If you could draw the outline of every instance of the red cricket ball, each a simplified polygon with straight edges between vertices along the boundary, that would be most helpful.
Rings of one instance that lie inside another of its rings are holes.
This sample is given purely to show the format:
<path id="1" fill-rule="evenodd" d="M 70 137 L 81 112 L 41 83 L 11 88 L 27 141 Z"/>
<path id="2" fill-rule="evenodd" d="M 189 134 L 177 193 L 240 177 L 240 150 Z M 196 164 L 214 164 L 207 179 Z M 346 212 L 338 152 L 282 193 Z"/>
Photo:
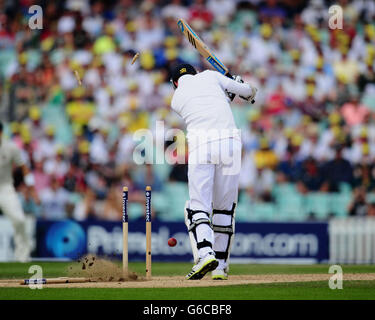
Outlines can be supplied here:
<path id="1" fill-rule="evenodd" d="M 168 243 L 168 244 L 170 247 L 174 247 L 177 243 L 177 240 L 176 239 L 172 237 L 173 238 L 169 238 Z"/>

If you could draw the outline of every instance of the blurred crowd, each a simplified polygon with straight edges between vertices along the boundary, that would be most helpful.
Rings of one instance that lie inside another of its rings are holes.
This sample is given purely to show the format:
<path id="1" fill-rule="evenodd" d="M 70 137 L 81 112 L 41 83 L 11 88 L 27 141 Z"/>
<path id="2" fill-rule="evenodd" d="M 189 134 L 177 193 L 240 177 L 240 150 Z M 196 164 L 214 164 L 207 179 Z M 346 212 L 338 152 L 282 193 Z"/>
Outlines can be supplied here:
<path id="1" fill-rule="evenodd" d="M 173 90 L 169 80 L 170 68 L 178 62 L 189 62 L 201 70 L 210 68 L 182 35 L 176 24 L 178 18 L 184 18 L 231 71 L 259 89 L 256 101 L 252 106 L 237 98 L 233 101 L 233 112 L 238 126 L 242 129 L 243 159 L 240 185 L 241 191 L 257 202 L 274 202 L 273 189 L 276 184 L 293 183 L 299 193 L 319 192 L 326 193 L 336 192 L 343 182 L 352 190 L 353 200 L 348 210 L 353 215 L 374 214 L 375 204 L 367 200 L 367 195 L 375 192 L 375 4 L 372 0 L 303 1 L 251 0 L 246 1 L 214 0 L 147 0 L 143 1 L 123 0 L 100 1 L 90 0 L 40 1 L 43 11 L 43 30 L 30 29 L 28 8 L 39 1 L 24 0 L 14 1 L 0 0 L 0 23 L 0 116 L 6 123 L 6 133 L 20 148 L 35 177 L 35 191 L 17 181 L 25 211 L 42 218 L 55 219 L 65 218 L 121 220 L 121 187 L 126 184 L 130 190 L 130 201 L 142 203 L 144 186 L 151 184 L 154 190 L 162 192 L 166 182 L 187 182 L 186 165 L 135 165 L 132 156 L 136 143 L 132 136 L 137 129 L 148 128 L 155 131 L 155 120 L 164 120 L 166 128 L 184 128 L 182 120 L 169 109 Z M 329 29 L 330 4 L 339 4 L 343 10 L 343 29 Z M 141 57 L 133 64 L 129 63 L 137 51 Z"/>

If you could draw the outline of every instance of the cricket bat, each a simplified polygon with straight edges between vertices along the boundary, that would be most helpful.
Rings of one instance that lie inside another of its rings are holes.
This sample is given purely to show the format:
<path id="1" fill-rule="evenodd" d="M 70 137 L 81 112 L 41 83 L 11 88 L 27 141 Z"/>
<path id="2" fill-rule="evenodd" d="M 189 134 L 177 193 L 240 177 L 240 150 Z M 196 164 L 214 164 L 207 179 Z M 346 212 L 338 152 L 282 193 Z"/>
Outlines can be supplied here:
<path id="1" fill-rule="evenodd" d="M 92 281 L 88 278 L 77 278 L 65 277 L 62 277 L 58 278 L 51 278 L 31 279 L 27 279 L 20 281 L 20 284 L 23 285 L 42 284 L 54 284 L 73 283 L 81 283 L 90 282 Z"/>
<path id="2" fill-rule="evenodd" d="M 194 31 L 183 19 L 179 19 L 177 23 L 181 31 L 188 40 L 198 51 L 205 59 L 205 60 L 209 62 L 213 68 L 222 74 L 228 77 L 233 79 L 233 77 L 230 73 L 228 68 L 221 62 L 207 46 L 199 37 Z M 235 98 L 235 94 L 229 93 L 229 97 L 231 101 Z M 256 102 L 253 99 L 251 102 L 252 103 Z M 242 98 L 246 100 L 245 98 L 240 96 Z"/>

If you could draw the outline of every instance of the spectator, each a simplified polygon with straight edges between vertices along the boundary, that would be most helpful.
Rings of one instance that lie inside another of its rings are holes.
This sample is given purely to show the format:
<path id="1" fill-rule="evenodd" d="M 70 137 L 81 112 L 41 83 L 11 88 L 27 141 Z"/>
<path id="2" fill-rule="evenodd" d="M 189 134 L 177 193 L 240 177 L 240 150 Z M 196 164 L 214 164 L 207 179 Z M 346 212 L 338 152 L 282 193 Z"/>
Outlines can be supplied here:
<path id="1" fill-rule="evenodd" d="M 96 196 L 92 189 L 88 188 L 87 188 L 82 201 L 79 202 L 75 205 L 73 213 L 73 217 L 74 219 L 79 221 L 90 220 L 94 220 L 98 219 L 99 215 L 97 211 L 98 211 L 98 207 L 95 205 L 97 204 L 96 200 Z"/>
<path id="2" fill-rule="evenodd" d="M 375 160 L 375 29 L 372 23 L 375 6 L 372 1 L 342 1 L 345 19 L 344 29 L 331 31 L 324 27 L 328 22 L 328 4 L 321 0 L 280 2 L 275 0 L 255 1 L 196 0 L 146 1 L 141 2 L 116 0 L 109 2 L 95 1 L 75 1 L 49 2 L 44 10 L 43 31 L 30 30 L 27 26 L 27 7 L 22 4 L 0 14 L 0 80 L 6 84 L 0 92 L 1 118 L 7 119 L 6 132 L 22 151 L 22 156 L 34 172 L 37 193 L 44 196 L 40 215 L 47 218 L 52 213 L 50 206 L 58 205 L 57 218 L 71 215 L 76 219 L 119 219 L 113 196 L 117 183 L 129 185 L 131 201 L 143 203 L 145 183 L 162 192 L 170 181 L 186 182 L 186 165 L 137 166 L 133 160 L 133 152 L 137 144 L 132 135 L 139 129 L 155 130 L 155 120 L 164 120 L 165 130 L 182 127 L 168 108 L 173 90 L 168 80 L 171 67 L 177 62 L 190 62 L 201 70 L 209 68 L 194 48 L 184 39 L 176 25 L 177 18 L 185 18 L 203 39 L 229 67 L 232 74 L 238 74 L 259 89 L 255 105 L 250 106 L 237 97 L 233 102 L 235 120 L 242 130 L 243 160 L 240 179 L 241 189 L 247 191 L 252 201 L 270 201 L 277 182 L 297 185 L 301 193 L 338 191 L 342 182 L 370 191 L 374 189 L 373 164 Z M 29 211 L 37 214 L 29 194 L 20 187 L 21 194 Z M 131 66 L 130 61 L 137 51 L 141 52 L 140 58 Z M 81 87 L 75 75 L 76 70 L 82 81 Z M 340 151 L 334 148 L 337 144 L 342 146 Z"/>
<path id="3" fill-rule="evenodd" d="M 51 177 L 44 170 L 44 163 L 46 163 L 42 160 L 35 159 L 35 166 L 33 172 L 34 177 L 35 181 L 35 189 L 39 191 L 37 192 L 47 189 L 50 185 L 50 181 Z"/>
<path id="4" fill-rule="evenodd" d="M 120 188 L 119 189 L 116 185 L 112 185 L 108 190 L 107 196 L 104 202 L 103 207 L 103 219 L 113 221 L 117 221 L 121 220 L 122 216 L 122 206 L 121 193 L 119 192 Z"/>
<path id="5" fill-rule="evenodd" d="M 37 218 L 41 218 L 42 216 L 42 209 L 40 203 L 40 201 L 36 193 L 34 188 L 31 188 L 25 185 L 24 185 L 17 190 L 21 192 L 20 193 L 22 207 L 25 213 L 33 216 Z"/>
<path id="6" fill-rule="evenodd" d="M 348 211 L 349 211 L 350 216 L 357 216 L 362 217 L 367 215 L 367 211 L 368 205 L 366 202 L 366 196 L 365 189 L 360 187 L 356 189 L 355 189 L 352 201 L 349 205 Z"/>
<path id="7" fill-rule="evenodd" d="M 287 181 L 296 182 L 301 178 L 302 170 L 302 164 L 300 160 L 296 158 L 295 154 L 297 153 L 298 149 L 294 146 L 290 144 L 289 143 L 285 157 L 279 164 L 278 168 L 278 172 L 284 175 Z"/>
<path id="8" fill-rule="evenodd" d="M 41 203 L 43 210 L 43 218 L 51 220 L 59 220 L 68 218 L 67 210 L 67 206 L 69 203 L 69 196 L 66 190 L 61 187 L 56 177 L 52 176 L 51 179 L 50 187 L 43 190 L 40 194 Z"/>
<path id="9" fill-rule="evenodd" d="M 368 207 L 368 216 L 373 217 L 375 217 L 375 203 L 373 202 L 369 204 Z"/>
<path id="10" fill-rule="evenodd" d="M 342 157 L 343 147 L 342 145 L 337 145 L 336 148 L 335 158 L 332 160 L 327 162 L 324 166 L 322 171 L 322 175 L 324 179 L 325 188 L 331 192 L 337 192 L 339 189 L 339 185 L 342 181 L 351 185 L 353 184 L 353 170 L 350 162 L 346 160 Z"/>
<path id="11" fill-rule="evenodd" d="M 351 99 L 351 101 L 344 104 L 341 108 L 341 113 L 346 122 L 349 126 L 352 126 L 362 124 L 369 115 L 369 111 L 367 107 L 359 103 L 358 98 L 358 94 L 352 94 Z"/>
<path id="12" fill-rule="evenodd" d="M 310 192 L 313 191 L 318 191 L 320 190 L 322 185 L 323 179 L 320 168 L 319 168 L 317 163 L 315 159 L 310 157 L 303 162 L 302 167 L 302 172 L 300 182 L 300 190 L 304 193 Z"/>
<path id="13" fill-rule="evenodd" d="M 364 163 L 365 164 L 359 164 L 355 166 L 353 171 L 354 185 L 356 187 L 361 187 L 365 190 L 367 191 L 371 191 L 375 190 L 375 174 L 374 170 L 373 165 L 368 164 Z"/>

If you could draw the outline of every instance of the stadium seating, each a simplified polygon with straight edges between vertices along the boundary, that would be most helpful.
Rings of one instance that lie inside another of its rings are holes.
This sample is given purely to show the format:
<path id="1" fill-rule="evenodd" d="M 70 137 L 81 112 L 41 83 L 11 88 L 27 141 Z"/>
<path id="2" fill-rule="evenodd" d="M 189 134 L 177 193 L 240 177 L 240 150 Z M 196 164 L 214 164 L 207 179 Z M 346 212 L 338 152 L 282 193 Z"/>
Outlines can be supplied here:
<path id="1" fill-rule="evenodd" d="M 330 211 L 330 196 L 328 193 L 316 192 L 312 192 L 305 195 L 303 203 L 303 211 L 304 211 L 306 215 L 311 215 L 318 220 L 324 220 L 328 219 Z"/>
<path id="2" fill-rule="evenodd" d="M 166 205 L 164 209 L 163 213 L 159 218 L 171 221 L 184 221 L 184 214 L 183 209 L 185 206 L 186 201 L 189 198 L 187 184 L 179 182 L 170 182 L 165 184 L 163 192 L 164 202 Z"/>
<path id="3" fill-rule="evenodd" d="M 187 20 L 217 53 L 230 68 L 231 74 L 241 75 L 244 81 L 258 88 L 255 104 L 237 98 L 230 102 L 234 120 L 241 133 L 243 145 L 243 164 L 241 171 L 241 190 L 236 211 L 237 221 L 305 221 L 311 218 L 326 220 L 332 216 L 347 217 L 349 204 L 353 199 L 358 184 L 340 183 L 338 193 L 309 192 L 327 186 L 325 166 L 335 157 L 338 146 L 342 146 L 344 158 L 348 159 L 344 181 L 354 175 L 356 167 L 368 162 L 372 167 L 364 178 L 374 185 L 373 169 L 375 144 L 374 126 L 375 98 L 374 80 L 375 30 L 372 17 L 364 4 L 358 9 L 359 0 L 340 3 L 347 18 L 354 22 L 338 32 L 331 32 L 326 28 L 328 4 L 322 1 L 319 11 L 314 5 L 315 1 L 284 2 L 278 10 L 268 10 L 268 1 L 234 1 L 232 12 L 214 12 L 211 1 L 196 1 L 208 15 L 196 15 L 194 1 L 133 1 L 132 10 L 124 10 L 122 1 L 115 0 L 91 10 L 91 1 L 78 1 L 89 5 L 75 5 L 76 1 L 64 1 L 48 8 L 50 17 L 43 31 L 28 31 L 28 1 L 6 1 L 3 17 L 5 26 L 0 33 L 0 116 L 6 137 L 12 140 L 20 147 L 33 173 L 51 175 L 55 172 L 34 172 L 37 159 L 43 157 L 47 167 L 54 163 L 56 154 L 41 149 L 57 149 L 62 156 L 61 183 L 72 161 L 79 163 L 72 171 L 84 175 L 84 188 L 64 191 L 79 194 L 83 200 L 85 187 L 95 188 L 88 183 L 90 176 L 103 173 L 116 160 L 114 171 L 121 173 L 126 166 L 126 179 L 119 175 L 116 180 L 118 191 L 128 179 L 138 188 L 144 184 L 144 168 L 131 161 L 131 148 L 120 143 L 122 137 L 132 139 L 137 129 L 155 129 L 155 121 L 163 120 L 166 130 L 176 128 L 186 131 L 186 123 L 170 108 L 174 90 L 169 81 L 172 66 L 178 62 L 190 62 L 200 72 L 210 67 L 179 32 L 173 12 L 184 12 Z M 187 183 L 170 182 L 172 166 L 168 164 L 152 164 L 155 181 L 153 208 L 163 220 L 183 221 L 183 208 L 188 197 Z M 305 194 L 300 194 L 296 187 L 304 185 L 307 171 L 319 176 L 311 185 L 306 184 Z M 130 204 L 131 218 L 141 217 L 144 208 L 141 204 Z M 42 126 L 33 127 L 34 119 L 29 112 L 32 108 L 41 116 Z M 366 201 L 368 206 L 375 201 L 375 194 L 369 188 Z M 149 21 L 143 22 L 144 7 L 151 6 Z M 105 154 L 101 163 L 93 165 L 94 154 Z M 46 142 L 47 127 L 53 130 L 53 141 Z M 278 25 L 271 22 L 280 9 L 282 13 Z M 332 175 L 333 183 L 341 180 L 339 172 Z M 131 64 L 135 51 L 140 51 L 139 59 Z M 317 166 L 307 168 L 311 157 Z M 251 196 L 244 191 L 250 188 L 255 192 Z M 271 200 L 267 189 L 273 184 Z M 52 189 L 47 182 L 45 188 Z"/>
<path id="4" fill-rule="evenodd" d="M 251 221 L 273 221 L 275 217 L 275 206 L 271 203 L 256 203 L 251 207 L 250 212 L 250 217 Z"/>
<path id="5" fill-rule="evenodd" d="M 277 209 L 277 213 L 275 217 L 278 221 L 301 221 L 306 218 L 305 211 L 303 208 L 303 196 L 302 196 L 296 192 L 294 193 L 289 193 L 284 195 L 280 195 L 277 199 L 276 204 Z"/>
<path id="6" fill-rule="evenodd" d="M 330 197 L 330 211 L 337 217 L 346 217 L 348 214 L 348 207 L 352 197 L 351 193 L 333 193 Z"/>

